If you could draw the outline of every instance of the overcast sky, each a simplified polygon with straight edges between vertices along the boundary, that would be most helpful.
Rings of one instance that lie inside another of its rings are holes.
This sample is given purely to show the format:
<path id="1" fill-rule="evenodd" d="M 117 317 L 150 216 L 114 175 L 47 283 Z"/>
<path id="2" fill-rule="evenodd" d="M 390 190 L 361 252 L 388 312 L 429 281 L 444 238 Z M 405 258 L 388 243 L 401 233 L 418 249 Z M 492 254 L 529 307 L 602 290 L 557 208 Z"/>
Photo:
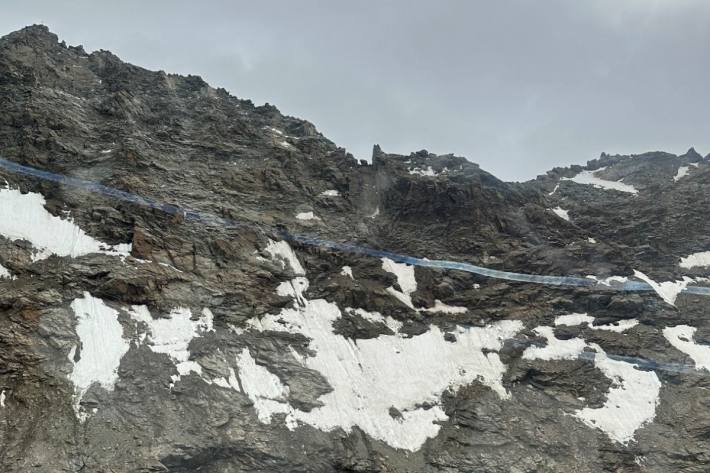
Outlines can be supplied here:
<path id="1" fill-rule="evenodd" d="M 31 23 L 44 23 L 69 44 L 83 44 L 87 50 L 108 49 L 127 61 L 151 69 L 197 75 L 239 97 L 275 104 L 282 112 L 312 121 L 325 135 L 360 158 L 370 159 L 372 145 L 379 142 L 386 152 L 407 153 L 424 148 L 432 152 L 460 154 L 506 180 L 527 180 L 555 166 L 586 162 L 602 153 L 634 153 L 660 149 L 680 154 L 693 145 L 702 155 L 710 152 L 710 4 L 709 0 L 297 0 L 105 1 L 5 0 L 0 18 L 0 36 Z"/>

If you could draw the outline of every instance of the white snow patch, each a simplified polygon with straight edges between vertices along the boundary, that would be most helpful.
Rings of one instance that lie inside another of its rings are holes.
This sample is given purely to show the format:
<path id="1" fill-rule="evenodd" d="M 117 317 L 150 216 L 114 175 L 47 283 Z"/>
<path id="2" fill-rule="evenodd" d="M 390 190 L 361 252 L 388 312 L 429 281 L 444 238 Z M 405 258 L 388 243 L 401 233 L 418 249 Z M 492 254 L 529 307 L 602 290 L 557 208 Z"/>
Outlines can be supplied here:
<path id="1" fill-rule="evenodd" d="M 409 170 L 409 174 L 416 175 L 431 177 L 433 177 L 439 174 L 440 173 L 435 172 L 431 166 L 426 167 L 428 168 L 414 168 Z"/>
<path id="2" fill-rule="evenodd" d="M 349 278 L 354 279 L 353 273 L 352 272 L 352 268 L 349 266 L 343 266 L 341 271 L 340 273 L 341 275 L 351 277 Z"/>
<path id="3" fill-rule="evenodd" d="M 277 294 L 284 297 L 292 297 L 298 304 L 304 305 L 306 301 L 305 297 L 303 295 L 309 287 L 309 280 L 304 277 L 297 277 L 292 280 L 280 283 L 277 287 Z"/>
<path id="4" fill-rule="evenodd" d="M 89 416 L 80 405 L 82 397 L 94 383 L 99 383 L 104 389 L 112 390 L 118 377 L 117 371 L 122 357 L 128 350 L 129 344 L 123 337 L 123 329 L 118 320 L 118 312 L 104 304 L 103 300 L 93 297 L 86 291 L 82 298 L 77 298 L 72 302 L 71 307 L 77 318 L 76 333 L 80 340 L 79 351 L 79 361 L 74 361 L 77 350 L 76 345 L 71 348 L 68 357 L 73 364 L 73 370 L 69 377 L 75 386 L 74 401 L 74 411 L 82 423 Z"/>
<path id="5" fill-rule="evenodd" d="M 269 242 L 265 249 L 271 256 L 271 257 L 280 261 L 284 270 L 287 264 L 291 269 L 296 275 L 305 275 L 305 271 L 301 265 L 298 259 L 288 243 L 284 241 L 276 242 L 270 239 Z"/>
<path id="6" fill-rule="evenodd" d="M 338 190 L 326 190 L 319 195 L 323 196 L 336 197 L 340 195 Z"/>
<path id="7" fill-rule="evenodd" d="M 265 125 L 264 129 L 278 135 L 284 135 L 283 131 L 274 127 L 266 126 Z"/>
<path id="8" fill-rule="evenodd" d="M 542 326 L 534 329 L 537 334 L 546 338 L 547 344 L 543 347 L 531 346 L 525 349 L 523 353 L 523 358 L 531 360 L 539 359 L 544 360 L 555 360 L 576 359 L 586 346 L 586 342 L 582 339 L 576 338 L 561 340 L 555 337 L 553 327 Z"/>
<path id="9" fill-rule="evenodd" d="M 621 333 L 634 327 L 638 325 L 639 321 L 636 319 L 623 319 L 613 323 L 602 325 L 591 326 L 593 329 L 598 330 L 612 331 L 613 332 Z"/>
<path id="10" fill-rule="evenodd" d="M 310 339 L 308 347 L 313 356 L 301 356 L 292 350 L 295 359 L 306 367 L 322 374 L 333 390 L 318 399 L 324 404 L 306 413 L 293 407 L 287 401 L 287 387 L 264 367 L 256 366 L 248 351 L 242 352 L 238 360 L 243 389 L 255 404 L 260 422 L 270 422 L 274 413 L 285 413 L 287 428 L 295 428 L 300 421 L 325 431 L 341 428 L 349 432 L 356 425 L 371 436 L 394 447 L 415 451 L 429 438 L 436 436 L 440 428 L 439 422 L 448 419 L 441 405 L 441 394 L 447 390 L 454 390 L 478 380 L 504 398 L 510 397 L 502 384 L 502 376 L 506 368 L 495 351 L 500 350 L 504 340 L 511 338 L 523 328 L 521 321 L 508 320 L 484 327 L 456 327 L 456 342 L 445 341 L 443 332 L 433 324 L 426 333 L 411 337 L 398 334 L 401 323 L 392 318 L 358 309 L 346 309 L 346 313 L 357 314 L 369 320 L 385 323 L 395 334 L 357 341 L 333 333 L 333 323 L 343 316 L 337 305 L 322 299 L 309 301 L 301 296 L 292 307 L 284 309 L 278 314 L 249 320 L 247 326 L 253 330 L 299 333 Z M 383 268 L 396 274 L 404 295 L 416 290 L 413 268 L 383 258 Z M 402 416 L 392 417 L 389 410 L 394 407 Z"/>
<path id="11" fill-rule="evenodd" d="M 598 282 L 599 284 L 611 287 L 618 285 L 622 285 L 628 281 L 628 277 L 616 276 L 612 276 L 602 279 L 598 279 L 598 277 L 589 274 L 586 278 L 591 279 Z"/>
<path id="12" fill-rule="evenodd" d="M 684 276 L 683 280 L 671 281 L 667 281 L 660 283 L 658 283 L 647 276 L 643 273 L 637 270 L 634 271 L 635 276 L 649 284 L 652 288 L 664 301 L 673 306 L 674 306 L 678 295 L 686 288 L 689 283 L 696 282 L 691 278 Z"/>
<path id="13" fill-rule="evenodd" d="M 456 314 L 465 313 L 469 310 L 465 307 L 459 306 L 452 306 L 448 305 L 437 299 L 435 299 L 434 307 L 430 308 L 421 309 L 421 311 L 435 313 L 441 313 Z"/>
<path id="14" fill-rule="evenodd" d="M 395 333 L 398 333 L 401 328 L 403 324 L 399 321 L 390 316 L 383 317 L 379 312 L 370 312 L 363 309 L 359 309 L 347 308 L 346 312 L 350 314 L 354 314 L 358 315 L 367 320 L 377 323 L 383 323 L 391 330 Z"/>
<path id="15" fill-rule="evenodd" d="M 567 210 L 565 210 L 558 206 L 559 207 L 557 207 L 553 209 L 549 209 L 559 217 L 567 221 L 571 221 Z"/>
<path id="16" fill-rule="evenodd" d="M 588 239 L 587 237 L 587 241 L 591 244 L 596 244 L 597 242 L 598 241 L 593 238 L 589 237 Z"/>
<path id="17" fill-rule="evenodd" d="M 316 216 L 315 215 L 312 211 L 308 211 L 310 212 L 302 212 L 295 215 L 296 219 L 301 220 L 320 220 L 320 218 Z"/>
<path id="18" fill-rule="evenodd" d="M 595 318 L 590 316 L 585 313 L 574 313 L 572 314 L 562 315 L 555 318 L 554 324 L 557 326 L 561 325 L 570 326 L 576 326 L 581 324 L 586 323 L 591 326 Z"/>
<path id="19" fill-rule="evenodd" d="M 616 181 L 610 181 L 602 179 L 596 176 L 596 173 L 607 168 L 599 168 L 599 169 L 592 171 L 587 170 L 583 171 L 571 178 L 563 178 L 560 180 L 567 180 L 585 185 L 591 185 L 597 188 L 609 190 L 614 190 L 634 194 L 638 194 L 638 190 L 631 185 L 623 183 L 622 180 Z"/>
<path id="20" fill-rule="evenodd" d="M 548 194 L 550 196 L 554 195 L 556 193 L 560 186 L 558 182 L 554 188 L 553 191 Z"/>
<path id="21" fill-rule="evenodd" d="M 8 269 L 1 265 L 0 266 L 0 279 L 15 279 L 15 278 L 10 272 Z"/>
<path id="22" fill-rule="evenodd" d="M 415 277 L 415 271 L 413 266 L 402 263 L 397 263 L 388 258 L 382 258 L 382 267 L 384 270 L 393 274 L 397 277 L 397 281 L 402 291 L 398 291 L 393 287 L 386 288 L 388 292 L 410 308 L 414 309 L 414 308 L 411 298 L 411 294 L 416 291 L 417 285 Z"/>
<path id="23" fill-rule="evenodd" d="M 622 444 L 626 444 L 633 440 L 635 431 L 654 419 L 656 407 L 658 403 L 661 384 L 655 372 L 638 370 L 635 364 L 610 359 L 598 345 L 590 344 L 596 351 L 594 363 L 605 375 L 612 380 L 612 384 L 603 407 L 597 408 L 585 408 L 576 412 L 575 416 L 591 427 L 601 429 L 613 440 Z"/>
<path id="24" fill-rule="evenodd" d="M 686 325 L 680 325 L 672 327 L 666 327 L 663 331 L 664 337 L 677 349 L 685 353 L 692 358 L 697 369 L 704 369 L 710 372 L 710 346 L 706 345 L 698 345 L 693 339 L 697 328 Z"/>
<path id="25" fill-rule="evenodd" d="M 437 423 L 447 418 L 440 404 L 440 394 L 449 389 L 453 390 L 477 380 L 490 387 L 502 398 L 510 397 L 501 384 L 505 366 L 494 351 L 501 348 L 503 340 L 513 337 L 523 326 L 519 321 L 506 321 L 480 328 L 456 328 L 456 343 L 447 342 L 442 331 L 434 325 L 423 334 L 408 338 L 400 335 L 381 335 L 377 338 L 354 341 L 333 333 L 332 323 L 342 316 L 336 305 L 321 299 L 310 301 L 302 308 L 284 309 L 279 315 L 269 315 L 260 320 L 251 320 L 251 326 L 258 330 L 270 330 L 300 333 L 311 339 L 308 349 L 316 354 L 302 359 L 304 366 L 320 372 L 334 390 L 320 397 L 323 406 L 306 412 L 292 408 L 288 403 L 263 398 L 265 383 L 249 395 L 270 402 L 262 411 L 270 417 L 274 412 L 286 412 L 288 417 L 326 431 L 340 427 L 349 432 L 355 424 L 374 438 L 384 441 L 393 447 L 416 451 L 428 439 L 437 435 L 440 427 Z M 390 407 L 396 408 L 403 416 L 394 419 L 389 413 Z M 421 403 L 429 403 L 431 408 L 423 409 Z M 283 404 L 274 407 L 271 402 Z"/>
<path id="26" fill-rule="evenodd" d="M 595 350 L 594 364 L 613 382 L 603 406 L 599 408 L 585 408 L 575 412 L 573 415 L 589 426 L 604 431 L 609 438 L 622 444 L 626 444 L 633 439 L 635 431 L 654 419 L 656 406 L 658 402 L 661 384 L 654 372 L 638 370 L 635 364 L 610 359 L 596 343 L 587 345 L 585 341 L 578 338 L 567 340 L 560 340 L 555 337 L 552 327 L 538 327 L 534 330 L 547 339 L 547 347 L 528 347 L 523 354 L 524 359 L 561 360 L 575 360 L 587 346 Z"/>
<path id="27" fill-rule="evenodd" d="M 689 170 L 689 166 L 680 166 L 676 174 L 673 179 L 676 182 L 687 175 Z"/>
<path id="28" fill-rule="evenodd" d="M 70 219 L 64 219 L 52 215 L 44 208 L 45 200 L 41 194 L 35 193 L 22 194 L 18 189 L 0 188 L 0 234 L 11 240 L 22 239 L 29 241 L 37 251 L 33 256 L 34 261 L 44 259 L 52 255 L 76 257 L 92 253 L 102 253 L 120 256 L 127 256 L 131 250 L 131 244 L 107 245 L 89 236 Z"/>
<path id="29" fill-rule="evenodd" d="M 624 319 L 613 323 L 602 325 L 593 325 L 595 318 L 586 314 L 575 313 L 556 317 L 554 322 L 556 326 L 562 325 L 567 326 L 577 326 L 586 323 L 589 328 L 596 330 L 603 330 L 621 333 L 634 327 L 639 324 L 639 321 L 635 319 Z"/>
<path id="30" fill-rule="evenodd" d="M 695 267 L 710 267 L 710 251 L 700 252 L 694 253 L 682 258 L 679 264 L 680 267 L 688 269 L 691 269 Z"/>
<path id="31" fill-rule="evenodd" d="M 380 210 L 378 206 L 375 211 L 370 215 L 369 214 L 368 218 L 373 218 L 373 219 L 377 217 L 380 213 Z"/>
<path id="32" fill-rule="evenodd" d="M 286 423 L 289 428 L 296 428 L 296 423 L 292 415 L 293 408 L 287 403 L 289 388 L 282 383 L 280 379 L 266 368 L 257 364 L 248 349 L 244 348 L 241 353 L 237 355 L 237 366 L 243 391 L 253 403 L 260 422 L 270 424 L 273 414 L 280 413 L 288 413 Z"/>
<path id="33" fill-rule="evenodd" d="M 192 313 L 189 309 L 180 307 L 173 309 L 167 318 L 153 318 L 146 306 L 132 306 L 130 312 L 133 319 L 146 324 L 148 345 L 153 352 L 168 354 L 174 363 L 179 374 L 171 376 L 173 383 L 177 383 L 181 376 L 186 375 L 191 372 L 202 373 L 201 366 L 195 362 L 189 360 L 190 353 L 188 347 L 193 338 L 210 331 L 214 331 L 213 322 L 214 316 L 208 308 L 203 309 L 201 316 L 198 320 L 192 320 Z"/>
<path id="34" fill-rule="evenodd" d="M 2 390 L 0 393 L 0 408 L 6 408 L 6 404 L 5 403 L 6 397 L 5 390 Z"/>

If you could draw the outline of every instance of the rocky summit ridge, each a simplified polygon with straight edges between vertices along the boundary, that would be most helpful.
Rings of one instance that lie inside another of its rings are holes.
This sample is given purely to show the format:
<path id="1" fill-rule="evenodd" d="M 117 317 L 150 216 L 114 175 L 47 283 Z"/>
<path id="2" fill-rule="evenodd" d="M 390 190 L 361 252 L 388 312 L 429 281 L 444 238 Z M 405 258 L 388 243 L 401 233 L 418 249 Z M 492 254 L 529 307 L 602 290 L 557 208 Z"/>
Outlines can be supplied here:
<path id="1" fill-rule="evenodd" d="M 371 162 L 359 161 L 318 132 L 313 124 L 211 87 L 200 78 L 150 71 L 123 62 L 112 53 L 64 45 L 45 26 L 32 26 L 0 38 L 0 158 L 167 204 L 153 207 L 15 172 L 0 165 L 0 470 L 8 472 L 330 472 L 635 472 L 706 471 L 710 469 L 710 298 L 682 289 L 710 287 L 710 161 L 691 148 L 685 155 L 654 152 L 630 156 L 603 155 L 583 166 L 556 168 L 530 182 L 505 183 L 464 158 L 421 151 L 406 156 L 390 154 L 375 146 Z M 594 287 L 566 287 L 489 278 L 453 269 L 432 269 L 317 244 L 315 238 L 424 258 L 460 262 L 515 273 L 582 277 L 598 282 Z M 649 291 L 622 290 L 628 281 L 647 282 Z M 294 234 L 311 236 L 310 242 L 285 238 Z"/>

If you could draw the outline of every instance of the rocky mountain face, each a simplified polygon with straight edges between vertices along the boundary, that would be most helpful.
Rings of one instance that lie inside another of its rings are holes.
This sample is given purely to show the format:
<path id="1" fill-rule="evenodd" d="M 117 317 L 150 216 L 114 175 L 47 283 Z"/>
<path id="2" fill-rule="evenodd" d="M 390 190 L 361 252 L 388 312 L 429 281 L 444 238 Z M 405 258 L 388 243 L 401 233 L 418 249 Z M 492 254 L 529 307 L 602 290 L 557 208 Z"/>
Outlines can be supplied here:
<path id="1" fill-rule="evenodd" d="M 375 145 L 371 162 L 360 162 L 319 133 L 312 124 L 210 87 L 201 78 L 153 72 L 125 63 L 111 53 L 66 46 L 43 26 L 33 26 L 0 38 L 0 159 L 84 181 L 79 187 L 25 174 L 0 164 L 0 470 L 7 472 L 330 472 L 710 472 L 710 297 L 682 289 L 710 286 L 710 160 L 692 149 L 682 156 L 657 152 L 631 156 L 603 156 L 584 165 L 555 169 L 529 183 L 505 183 L 463 158 L 420 151 L 407 156 L 388 154 Z M 408 265 L 361 248 L 471 264 L 516 273 L 580 277 L 599 282 L 592 287 L 567 287 L 490 278 L 464 271 Z M 624 290 L 627 281 L 647 281 L 650 291 Z M 130 201 L 102 191 L 108 187 L 141 197 Z M 322 242 L 356 244 L 347 252 Z"/>

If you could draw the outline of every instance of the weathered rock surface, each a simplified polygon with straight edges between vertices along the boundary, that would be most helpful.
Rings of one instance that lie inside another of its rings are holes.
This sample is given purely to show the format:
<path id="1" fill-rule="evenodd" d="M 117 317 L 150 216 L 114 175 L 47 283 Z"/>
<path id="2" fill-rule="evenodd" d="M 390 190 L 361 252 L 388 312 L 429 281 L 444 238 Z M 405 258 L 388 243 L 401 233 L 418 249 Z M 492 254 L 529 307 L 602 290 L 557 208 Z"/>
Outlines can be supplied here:
<path id="1" fill-rule="evenodd" d="M 374 148 L 372 163 L 360 163 L 305 121 L 282 115 L 275 107 L 238 99 L 194 76 L 184 77 L 132 67 L 105 50 L 92 53 L 62 43 L 44 27 L 33 26 L 0 38 L 0 158 L 101 184 L 215 217 L 200 221 L 0 169 L 0 422 L 0 470 L 10 472 L 258 471 L 499 472 L 657 472 L 710 470 L 710 298 L 685 293 L 669 296 L 679 281 L 707 287 L 710 270 L 701 254 L 710 250 L 710 161 L 692 149 L 682 156 L 656 152 L 633 156 L 602 156 L 584 166 L 556 169 L 527 183 L 504 183 L 463 158 L 420 151 L 404 157 Z M 366 256 L 282 241 L 283 231 L 434 259 L 446 259 L 520 273 L 633 278 L 637 270 L 661 284 L 659 294 L 598 289 L 545 286 L 485 278 L 460 271 L 416 268 Z"/>

